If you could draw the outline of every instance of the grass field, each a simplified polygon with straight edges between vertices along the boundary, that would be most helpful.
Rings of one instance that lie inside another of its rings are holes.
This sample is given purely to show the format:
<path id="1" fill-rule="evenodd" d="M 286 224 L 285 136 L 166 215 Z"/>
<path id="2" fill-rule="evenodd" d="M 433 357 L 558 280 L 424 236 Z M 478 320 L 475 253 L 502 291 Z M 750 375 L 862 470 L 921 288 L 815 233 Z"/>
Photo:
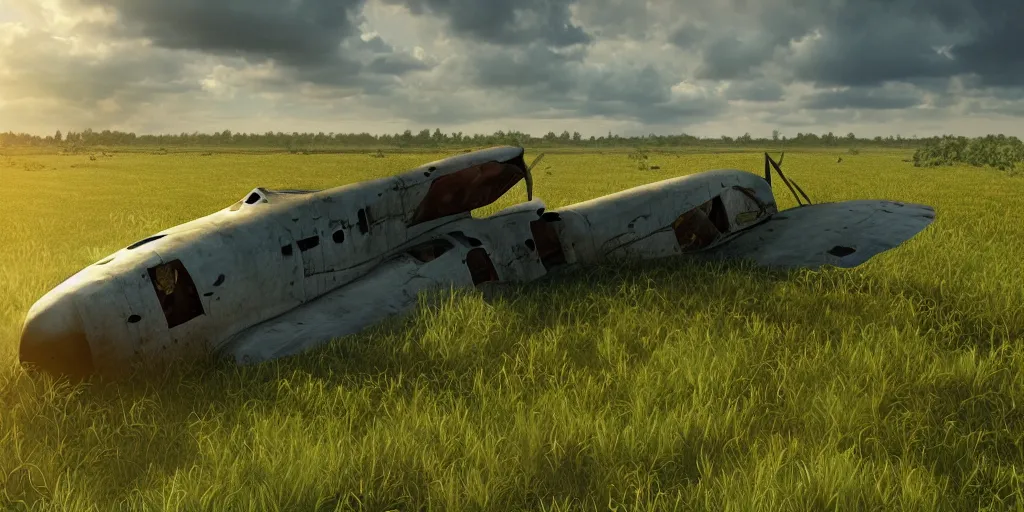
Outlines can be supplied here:
<path id="1" fill-rule="evenodd" d="M 933 205 L 938 213 L 935 223 L 902 247 L 878 256 L 857 269 L 785 273 L 671 261 L 635 268 L 602 268 L 516 288 L 499 300 L 486 303 L 477 292 L 451 295 L 436 312 L 424 311 L 298 358 L 247 368 L 201 365 L 126 383 L 88 383 L 74 386 L 22 373 L 16 358 L 21 321 L 35 299 L 72 273 L 134 240 L 231 204 L 254 187 L 323 188 L 397 172 L 442 155 L 288 155 L 116 154 L 110 157 L 30 155 L 0 157 L 0 508 L 35 510 L 524 510 L 608 509 L 629 510 L 1004 510 L 1024 507 L 1024 179 L 978 168 L 913 168 L 904 153 L 866 151 L 837 163 L 834 153 L 788 153 L 783 167 L 816 202 L 881 197 Z M 730 167 L 760 172 L 761 155 L 739 152 L 720 154 L 651 154 L 658 171 L 639 171 L 624 153 L 551 154 L 535 170 L 537 195 L 555 207 L 652 181 L 706 169 Z M 494 209 L 525 198 L 521 184 Z M 795 204 L 785 188 L 775 188 L 783 208 Z"/>

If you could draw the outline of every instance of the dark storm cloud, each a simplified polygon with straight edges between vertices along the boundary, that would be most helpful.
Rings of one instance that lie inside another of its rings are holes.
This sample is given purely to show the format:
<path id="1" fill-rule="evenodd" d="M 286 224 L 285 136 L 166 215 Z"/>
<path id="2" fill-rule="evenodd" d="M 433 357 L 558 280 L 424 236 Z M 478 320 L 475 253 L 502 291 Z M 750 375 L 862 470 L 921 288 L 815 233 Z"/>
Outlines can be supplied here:
<path id="1" fill-rule="evenodd" d="M 669 101 L 671 83 L 651 64 L 639 69 L 625 69 L 601 72 L 596 72 L 588 78 L 584 86 L 589 100 L 596 102 L 622 102 L 635 105 L 647 105 L 660 104 Z"/>
<path id="2" fill-rule="evenodd" d="M 796 54 L 792 61 L 796 78 L 824 85 L 846 85 L 857 86 L 876 85 L 888 81 L 916 81 L 928 78 L 952 76 L 958 72 L 958 61 L 941 52 L 942 48 L 952 44 L 954 37 L 933 23 L 910 16 L 893 16 L 892 8 L 882 8 L 872 1 L 859 5 L 850 4 L 836 16 L 847 22 L 833 25 L 820 31 L 820 37 L 809 41 L 805 52 Z"/>
<path id="3" fill-rule="evenodd" d="M 781 100 L 784 95 L 784 89 L 779 83 L 762 78 L 754 81 L 736 82 L 729 83 L 725 91 L 725 97 L 730 100 L 736 100 L 758 102 L 773 102 Z"/>
<path id="4" fill-rule="evenodd" d="M 625 101 L 606 101 L 604 102 L 589 102 L 583 105 L 578 113 L 587 116 L 601 116 L 611 118 L 635 120 L 645 124 L 687 124 L 703 122 L 724 111 L 724 106 L 718 102 L 693 102 L 656 104 L 642 103 L 638 104 Z"/>
<path id="5" fill-rule="evenodd" d="M 701 78 L 716 79 L 750 78 L 771 67 L 789 71 L 793 78 L 826 86 L 863 86 L 895 81 L 915 82 L 966 74 L 977 74 L 986 85 L 1019 85 L 1024 82 L 1024 38 L 1024 3 L 1020 0 L 838 0 L 827 2 L 810 2 L 806 0 L 772 0 L 756 3 L 734 0 L 719 1 L 716 8 L 710 0 L 699 9 L 692 4 L 680 4 L 680 12 L 698 11 L 697 21 L 686 20 L 669 33 L 668 40 L 683 49 L 699 52 L 701 61 L 697 71 Z"/>
<path id="6" fill-rule="evenodd" d="M 696 73 L 697 78 L 716 80 L 749 79 L 760 75 L 758 68 L 774 59 L 778 50 L 787 47 L 793 41 L 809 33 L 821 15 L 822 3 L 803 0 L 766 0 L 759 2 L 744 0 L 707 0 L 698 4 L 672 2 L 687 19 L 680 22 L 665 20 L 670 26 L 667 41 L 684 50 L 696 53 L 700 60 Z"/>
<path id="7" fill-rule="evenodd" d="M 587 27 L 596 40 L 607 39 L 625 36 L 635 39 L 642 39 L 646 37 L 652 22 L 643 2 L 635 0 L 581 0 L 578 4 L 577 14 L 583 25 Z"/>
<path id="8" fill-rule="evenodd" d="M 410 56 L 398 54 L 391 54 L 376 57 L 367 65 L 367 70 L 375 73 L 387 75 L 403 75 L 411 71 L 430 69 L 431 66 Z"/>
<path id="9" fill-rule="evenodd" d="M 379 94 L 387 91 L 381 88 L 397 76 L 401 76 L 414 71 L 423 71 L 433 68 L 433 64 L 415 58 L 409 54 L 396 51 L 394 47 L 384 41 L 378 35 L 365 40 L 359 37 L 351 37 L 341 41 L 336 58 L 319 62 L 311 62 L 305 65 L 291 66 L 294 71 L 292 77 L 301 81 L 324 85 L 354 86 L 361 87 L 366 94 Z"/>
<path id="10" fill-rule="evenodd" d="M 674 29 L 669 35 L 669 41 L 681 49 L 688 50 L 700 47 L 701 43 L 708 35 L 708 31 L 706 27 L 702 27 L 690 22 L 685 22 Z"/>
<path id="11" fill-rule="evenodd" d="M 198 50 L 210 53 L 266 57 L 297 66 L 336 58 L 340 44 L 344 39 L 357 33 L 356 24 L 364 0 L 174 0 L 74 0 L 82 4 L 113 8 L 117 13 L 125 31 L 152 39 L 154 43 L 165 48 Z"/>
<path id="12" fill-rule="evenodd" d="M 975 36 L 965 43 L 951 49 L 951 53 L 962 65 L 964 69 L 980 76 L 986 84 L 1000 86 L 1024 86 L 1024 14 L 1024 2 L 1017 0 L 991 0 L 984 2 L 977 0 L 971 3 L 975 10 L 974 15 L 958 24 L 953 23 L 953 27 L 972 28 Z"/>
<path id="13" fill-rule="evenodd" d="M 770 59 L 774 51 L 775 47 L 772 40 L 764 34 L 760 34 L 753 37 L 740 39 L 739 37 L 730 35 L 713 37 L 709 40 L 703 41 L 703 61 L 696 71 L 697 78 L 716 80 L 724 80 L 740 78 L 747 79 L 754 77 L 753 69 Z"/>
<path id="14" fill-rule="evenodd" d="M 168 49 L 192 50 L 209 54 L 244 58 L 259 61 L 270 59 L 291 71 L 294 78 L 311 83 L 334 85 L 367 85 L 368 92 L 375 90 L 374 80 L 363 80 L 363 75 L 400 75 L 413 71 L 429 69 L 429 65 L 400 53 L 378 37 L 363 42 L 358 26 L 362 19 L 363 0 L 179 0 L 172 2 L 164 0 L 66 0 L 83 5 L 101 6 L 112 9 L 118 14 L 118 25 L 114 31 L 120 37 L 146 37 L 156 46 Z"/>
<path id="15" fill-rule="evenodd" d="M 471 82 L 457 84 L 457 88 L 472 91 L 465 101 L 444 101 L 445 107 L 439 110 L 435 101 L 414 109 L 410 101 L 408 115 L 421 122 L 457 122 L 482 117 L 508 115 L 549 119 L 583 117 L 601 117 L 655 124 L 673 123 L 680 124 L 704 121 L 723 111 L 727 105 L 724 100 L 698 91 L 689 96 L 672 94 L 672 87 L 679 77 L 660 71 L 657 66 L 619 63 L 588 64 L 576 54 L 562 54 L 535 44 L 525 48 L 478 47 L 467 54 L 461 66 L 473 72 L 467 74 Z"/>
<path id="16" fill-rule="evenodd" d="M 963 74 L 976 74 L 983 83 L 995 85 L 1020 85 L 1024 80 L 1024 32 L 1021 28 L 1021 21 L 1024 17 L 1024 3 L 1019 0 L 898 0 L 883 2 L 879 0 L 859 1 L 848 0 L 824 28 L 822 39 L 814 46 L 809 58 L 797 67 L 798 77 L 824 83 L 850 85 L 878 84 L 887 81 L 915 81 L 932 77 L 946 77 Z"/>
<path id="17" fill-rule="evenodd" d="M 520 89 L 536 91 L 544 91 L 549 94 L 564 94 L 570 91 L 575 84 L 575 72 L 583 56 L 577 53 L 557 52 L 537 43 L 519 47 L 500 47 L 489 45 L 477 47 L 467 53 L 468 59 L 466 63 L 467 73 L 476 85 L 490 89 Z"/>
<path id="18" fill-rule="evenodd" d="M 703 121 L 725 109 L 725 102 L 720 98 L 705 96 L 682 98 L 673 98 L 672 93 L 674 78 L 661 72 L 654 66 L 649 64 L 642 67 L 634 66 L 613 67 L 604 69 L 589 69 L 582 72 L 581 81 L 584 100 L 577 108 L 582 114 L 628 119 L 655 124 Z"/>
<path id="19" fill-rule="evenodd" d="M 882 110 L 903 109 L 917 106 L 922 104 L 924 99 L 922 94 L 918 91 L 910 89 L 860 88 L 849 88 L 841 90 L 816 92 L 804 98 L 801 102 L 803 107 L 811 109 L 853 109 Z"/>
<path id="20" fill-rule="evenodd" d="M 443 18 L 454 35 L 477 41 L 507 46 L 541 42 L 552 46 L 561 47 L 590 42 L 593 37 L 572 22 L 569 7 L 576 0 L 383 0 L 387 3 L 403 5 L 416 15 L 430 14 Z"/>

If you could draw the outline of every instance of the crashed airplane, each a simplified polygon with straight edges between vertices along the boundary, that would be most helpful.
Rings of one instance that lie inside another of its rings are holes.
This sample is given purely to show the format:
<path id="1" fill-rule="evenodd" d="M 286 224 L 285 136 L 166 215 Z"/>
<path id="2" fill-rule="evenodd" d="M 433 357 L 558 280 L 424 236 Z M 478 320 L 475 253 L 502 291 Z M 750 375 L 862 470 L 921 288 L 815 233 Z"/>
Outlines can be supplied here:
<path id="1" fill-rule="evenodd" d="M 531 172 L 521 147 L 497 147 L 443 159 L 391 177 L 319 191 L 255 189 L 223 210 L 144 238 L 82 270 L 43 296 L 28 312 L 20 342 L 21 364 L 56 375 L 117 374 L 134 365 L 219 355 L 246 365 L 299 353 L 416 307 L 418 293 L 434 287 L 471 287 L 490 282 L 529 282 L 557 270 L 608 262 L 688 255 L 727 259 L 746 259 L 771 267 L 853 267 L 907 240 L 930 224 L 936 215 L 929 206 L 878 200 L 863 200 L 811 205 L 805 194 L 766 153 L 764 177 L 740 170 L 715 170 L 669 179 L 554 210 L 534 198 Z M 480 219 L 470 212 L 493 203 L 521 181 L 526 181 L 527 201 Z M 798 207 L 778 211 L 772 188 L 773 171 L 798 199 Z"/>

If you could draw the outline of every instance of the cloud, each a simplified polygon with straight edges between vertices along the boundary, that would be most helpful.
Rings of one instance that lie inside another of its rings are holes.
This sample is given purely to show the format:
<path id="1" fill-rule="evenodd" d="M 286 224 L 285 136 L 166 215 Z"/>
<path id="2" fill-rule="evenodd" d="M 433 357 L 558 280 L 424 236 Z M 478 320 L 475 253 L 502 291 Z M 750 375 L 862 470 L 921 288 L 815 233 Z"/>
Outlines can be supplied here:
<path id="1" fill-rule="evenodd" d="M 764 34 L 755 34 L 751 36 L 718 35 L 710 36 L 702 42 L 703 63 L 696 71 L 696 76 L 703 79 L 720 80 L 743 79 L 751 79 L 759 76 L 755 69 L 771 59 L 775 48 L 774 40 Z"/>
<path id="2" fill-rule="evenodd" d="M 455 35 L 482 42 L 501 45 L 520 45 L 538 42 L 559 47 L 588 43 L 592 37 L 572 21 L 569 7 L 575 0 L 384 0 L 388 3 L 406 6 L 415 15 L 431 14 L 447 21 L 446 27 Z"/>
<path id="3" fill-rule="evenodd" d="M 654 24 L 645 2 L 633 0 L 587 0 L 573 5 L 575 16 L 595 39 L 605 40 L 609 39 L 626 38 L 641 40 L 649 36 Z"/>
<path id="4" fill-rule="evenodd" d="M 196 89 L 196 85 L 188 81 L 189 69 L 186 59 L 176 54 L 147 47 L 144 43 L 116 43 L 90 49 L 80 48 L 71 40 L 54 38 L 44 32 L 31 30 L 12 31 L 0 44 L 0 96 L 11 98 L 60 99 L 69 104 L 84 105 L 126 94 L 141 97 L 163 93 L 185 92 Z"/>
<path id="5" fill-rule="evenodd" d="M 426 124 L 451 129 L 597 130 L 647 133 L 651 130 L 733 135 L 784 126 L 806 131 L 874 130 L 881 133 L 906 130 L 955 131 L 955 126 L 992 126 L 1024 115 L 1024 34 L 1016 22 L 1024 18 L 1024 1 L 1008 0 L 340 0 L 6 0 L 12 8 L 0 20 L 0 130 L 81 127 L 189 131 L 207 126 L 235 131 L 319 127 L 332 131 L 358 131 Z"/>
<path id="6" fill-rule="evenodd" d="M 859 87 L 848 87 L 840 89 L 816 92 L 805 97 L 802 101 L 803 106 L 810 109 L 838 109 L 842 110 L 851 109 L 882 110 L 905 109 L 922 105 L 924 101 L 924 96 L 922 92 L 912 87 L 891 87 L 881 88 Z"/>
<path id="7" fill-rule="evenodd" d="M 100 45 L 83 44 L 73 38 L 58 38 L 38 29 L 0 25 L 0 33 L 5 33 L 5 37 L 0 37 L 0 97 L 8 101 L 0 112 L 0 118 L 19 119 L 31 116 L 71 122 L 106 124 L 117 123 L 134 115 L 147 106 L 164 98 L 200 93 L 198 62 L 205 60 L 202 55 L 178 53 L 151 47 L 140 41 L 113 41 Z"/>
<path id="8" fill-rule="evenodd" d="M 184 0 L 172 2 L 161 0 L 65 0 L 64 5 L 73 10 L 91 8 L 112 14 L 113 21 L 106 27 L 105 36 L 116 39 L 143 40 L 160 49 L 190 51 L 229 58 L 241 58 L 248 62 L 270 61 L 287 70 L 295 81 L 346 87 L 361 85 L 369 92 L 378 90 L 387 80 L 386 76 L 398 76 L 431 68 L 431 64 L 397 50 L 379 37 L 368 37 L 361 31 L 363 0 Z"/>
<path id="9" fill-rule="evenodd" d="M 567 94 L 576 84 L 576 77 L 582 56 L 555 51 L 541 44 L 530 44 L 518 47 L 508 48 L 491 45 L 483 45 L 472 48 L 467 48 L 463 74 L 472 79 L 474 84 L 485 88 L 502 89 L 517 89 L 534 92 L 539 91 L 556 94 Z"/>
<path id="10" fill-rule="evenodd" d="M 737 81 L 731 82 L 726 87 L 724 93 L 726 98 L 730 100 L 757 102 L 774 102 L 782 100 L 785 94 L 784 88 L 779 83 L 766 79 L 760 79 L 749 81 Z"/>
<path id="11" fill-rule="evenodd" d="M 108 9 L 116 13 L 119 29 L 130 35 L 148 38 L 156 45 L 164 48 L 198 50 L 210 53 L 272 58 L 282 63 L 300 67 L 309 63 L 329 61 L 339 58 L 338 49 L 343 40 L 358 33 L 357 23 L 363 0 L 297 0 L 293 1 L 263 0 L 178 0 L 171 2 L 160 0 L 73 0 L 76 4 Z"/>

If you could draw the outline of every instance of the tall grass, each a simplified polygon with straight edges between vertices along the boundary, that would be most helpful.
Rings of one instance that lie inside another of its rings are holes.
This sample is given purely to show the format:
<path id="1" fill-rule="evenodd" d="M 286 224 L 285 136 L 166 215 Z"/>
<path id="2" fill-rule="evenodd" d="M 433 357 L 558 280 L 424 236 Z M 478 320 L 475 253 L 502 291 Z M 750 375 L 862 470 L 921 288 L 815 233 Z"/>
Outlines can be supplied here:
<path id="1" fill-rule="evenodd" d="M 24 374 L 16 365 L 16 343 L 23 314 L 38 296 L 80 267 L 147 234 L 229 204 L 255 186 L 319 188 L 392 173 L 423 161 L 423 156 L 395 154 L 381 160 L 359 155 L 121 155 L 89 162 L 84 156 L 14 156 L 0 167 L 9 194 L 0 204 L 0 361 L 0 507 L 29 510 L 594 510 L 872 510 L 1005 510 L 1024 506 L 1024 381 L 1024 275 L 1019 256 L 1024 250 L 1024 182 L 995 171 L 912 167 L 901 152 L 849 155 L 841 165 L 829 153 L 794 153 L 786 158 L 786 170 L 817 202 L 858 198 L 885 198 L 931 204 L 938 212 L 937 222 L 908 243 L 853 270 L 770 272 L 739 264 L 696 264 L 679 260 L 589 270 L 512 288 L 487 299 L 478 291 L 444 293 L 436 304 L 302 356 L 253 367 L 201 364 L 118 383 L 95 381 L 74 386 Z M 535 171 L 538 195 L 556 207 L 661 178 L 722 166 L 758 170 L 758 153 L 659 155 L 660 171 L 639 171 L 626 154 L 549 155 Z M 491 210 L 522 200 L 521 185 Z M 780 189 L 783 207 L 794 202 Z"/>

